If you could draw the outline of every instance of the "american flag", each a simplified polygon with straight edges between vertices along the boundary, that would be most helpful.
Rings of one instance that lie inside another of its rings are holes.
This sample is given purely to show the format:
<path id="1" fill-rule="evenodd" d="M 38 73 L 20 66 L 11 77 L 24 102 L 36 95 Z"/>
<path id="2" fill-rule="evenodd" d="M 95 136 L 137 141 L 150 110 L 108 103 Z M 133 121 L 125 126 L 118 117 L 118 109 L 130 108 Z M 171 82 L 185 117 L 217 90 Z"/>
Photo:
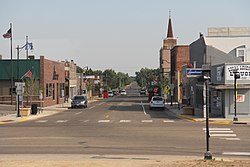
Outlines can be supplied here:
<path id="1" fill-rule="evenodd" d="M 12 37 L 11 28 L 4 34 L 3 33 L 3 37 L 6 38 L 11 38 Z"/>
<path id="2" fill-rule="evenodd" d="M 21 77 L 22 80 L 23 77 L 30 78 L 32 77 L 32 72 L 33 71 L 29 70 Z"/>

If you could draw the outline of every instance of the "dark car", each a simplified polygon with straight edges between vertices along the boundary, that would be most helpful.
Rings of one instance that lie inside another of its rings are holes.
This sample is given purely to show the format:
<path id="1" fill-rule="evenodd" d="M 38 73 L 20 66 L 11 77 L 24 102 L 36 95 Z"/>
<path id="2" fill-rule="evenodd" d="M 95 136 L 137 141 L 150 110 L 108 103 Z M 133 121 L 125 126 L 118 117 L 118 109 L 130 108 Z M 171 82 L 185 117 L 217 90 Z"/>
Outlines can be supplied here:
<path id="1" fill-rule="evenodd" d="M 87 107 L 88 101 L 86 97 L 87 96 L 80 95 L 76 95 L 72 100 L 71 104 L 71 108 L 79 108 L 77 107 L 86 108 Z"/>

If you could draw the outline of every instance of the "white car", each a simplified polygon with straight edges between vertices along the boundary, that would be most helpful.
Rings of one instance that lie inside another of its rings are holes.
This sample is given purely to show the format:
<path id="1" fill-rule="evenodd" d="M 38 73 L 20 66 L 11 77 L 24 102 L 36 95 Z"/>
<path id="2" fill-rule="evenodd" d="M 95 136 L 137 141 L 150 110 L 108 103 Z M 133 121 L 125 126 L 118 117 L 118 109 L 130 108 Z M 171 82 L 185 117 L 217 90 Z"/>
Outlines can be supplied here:
<path id="1" fill-rule="evenodd" d="M 126 95 L 126 93 L 127 95 L 126 90 L 122 90 L 121 93 L 121 95 Z"/>
<path id="2" fill-rule="evenodd" d="M 151 98 L 150 105 L 150 109 L 157 108 L 161 108 L 163 111 L 165 109 L 165 105 L 164 98 L 160 96 L 154 96 Z"/>
<path id="3" fill-rule="evenodd" d="M 109 97 L 113 97 L 114 95 L 112 91 L 109 91 L 108 94 Z"/>

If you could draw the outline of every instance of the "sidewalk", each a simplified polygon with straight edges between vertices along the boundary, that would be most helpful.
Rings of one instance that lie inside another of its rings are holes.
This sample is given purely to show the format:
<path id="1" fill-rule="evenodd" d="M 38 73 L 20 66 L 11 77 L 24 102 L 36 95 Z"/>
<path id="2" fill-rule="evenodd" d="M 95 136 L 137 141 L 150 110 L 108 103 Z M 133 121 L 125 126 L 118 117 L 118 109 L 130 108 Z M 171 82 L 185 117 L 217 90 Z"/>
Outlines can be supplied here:
<path id="1" fill-rule="evenodd" d="M 179 117 L 183 119 L 186 119 L 195 122 L 205 122 L 206 120 L 206 118 L 199 117 L 194 115 L 191 115 L 183 114 L 182 108 L 178 109 L 178 105 L 177 104 L 173 104 L 171 107 L 169 103 L 166 103 L 166 109 Z M 233 119 L 234 118 L 209 118 L 210 125 L 211 124 L 250 124 L 250 118 L 238 118 L 238 122 L 234 122 Z"/>
<path id="2" fill-rule="evenodd" d="M 39 108 L 37 114 L 35 115 L 29 114 L 31 115 L 21 117 L 17 117 L 17 111 L 15 111 L 15 106 L 8 105 L 4 105 L 0 104 L 0 124 L 5 124 L 12 123 L 21 122 L 29 120 L 37 119 L 43 117 L 56 114 L 60 112 L 62 112 L 68 109 L 71 105 L 71 103 L 69 102 L 67 103 L 59 104 L 51 106 L 45 107 L 44 107 L 42 111 L 39 111 Z M 96 100 L 88 100 L 88 103 L 91 103 L 98 100 L 94 99 Z"/>

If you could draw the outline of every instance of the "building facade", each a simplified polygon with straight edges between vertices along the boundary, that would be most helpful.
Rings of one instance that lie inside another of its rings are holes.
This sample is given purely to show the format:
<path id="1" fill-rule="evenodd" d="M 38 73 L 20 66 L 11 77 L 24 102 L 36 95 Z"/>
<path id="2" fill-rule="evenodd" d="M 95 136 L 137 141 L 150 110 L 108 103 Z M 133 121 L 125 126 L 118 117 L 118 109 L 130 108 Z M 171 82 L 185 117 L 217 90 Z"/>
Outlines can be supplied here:
<path id="1" fill-rule="evenodd" d="M 159 59 L 160 65 L 160 70 L 163 76 L 168 78 L 170 74 L 171 68 L 171 49 L 176 45 L 177 41 L 174 37 L 173 34 L 172 24 L 171 17 L 169 17 L 168 23 L 167 36 L 163 41 L 163 45 L 160 50 L 160 61 Z"/>
<path id="2" fill-rule="evenodd" d="M 182 90 L 181 92 L 182 87 L 181 82 L 182 70 L 182 66 L 185 65 L 189 64 L 189 46 L 187 45 L 182 45 L 184 46 L 179 45 L 175 45 L 171 50 L 171 83 L 174 84 L 174 91 L 173 96 L 174 94 L 173 100 L 177 102 L 181 101 L 182 97 Z"/>
<path id="3" fill-rule="evenodd" d="M 223 76 L 227 65 L 220 65 L 226 63 L 236 65 L 244 65 L 244 63 L 248 63 L 250 59 L 249 54 L 250 38 L 250 34 L 247 28 L 208 28 L 209 35 L 206 37 L 200 34 L 200 38 L 191 44 L 190 45 L 190 63 L 194 64 L 196 69 L 201 70 L 205 70 L 210 71 L 212 68 L 211 75 L 211 80 L 209 86 L 209 98 L 210 96 L 209 104 L 210 108 L 209 111 L 211 116 L 220 117 L 232 117 L 232 101 L 233 97 L 231 81 L 226 79 L 225 82 L 219 84 L 223 85 L 225 86 L 217 86 L 218 82 L 215 82 L 215 73 L 220 72 L 214 72 L 214 68 L 220 69 L 216 67 L 219 65 L 221 69 Z M 183 78 L 185 81 L 186 90 L 185 95 L 186 93 L 188 99 L 193 99 L 191 104 L 195 109 L 195 115 L 201 116 L 205 116 L 204 101 L 204 92 L 205 88 L 203 76 L 194 77 L 188 78 L 186 74 Z M 246 91 L 244 95 L 248 96 L 247 94 L 248 90 L 243 90 L 241 91 Z M 216 108 L 215 110 L 215 106 L 221 107 L 220 109 Z M 250 114 L 244 114 L 241 116 L 247 116 Z M 243 89 L 248 89 L 246 85 Z M 230 83 L 231 85 L 227 85 Z"/>
<path id="4" fill-rule="evenodd" d="M 27 59 L 11 60 L 0 60 L 0 70 L 3 71 L 0 75 L 0 103 L 9 104 L 15 104 L 16 98 L 16 91 L 15 82 L 25 82 L 24 91 L 22 95 L 22 100 L 25 106 L 29 106 L 34 103 L 39 105 L 45 106 L 43 107 L 58 104 L 62 104 L 64 101 L 64 83 L 65 79 L 64 64 L 60 62 L 57 62 L 46 59 L 42 55 L 39 59 L 35 59 L 31 60 Z M 29 77 L 27 74 L 29 71 Z"/>

